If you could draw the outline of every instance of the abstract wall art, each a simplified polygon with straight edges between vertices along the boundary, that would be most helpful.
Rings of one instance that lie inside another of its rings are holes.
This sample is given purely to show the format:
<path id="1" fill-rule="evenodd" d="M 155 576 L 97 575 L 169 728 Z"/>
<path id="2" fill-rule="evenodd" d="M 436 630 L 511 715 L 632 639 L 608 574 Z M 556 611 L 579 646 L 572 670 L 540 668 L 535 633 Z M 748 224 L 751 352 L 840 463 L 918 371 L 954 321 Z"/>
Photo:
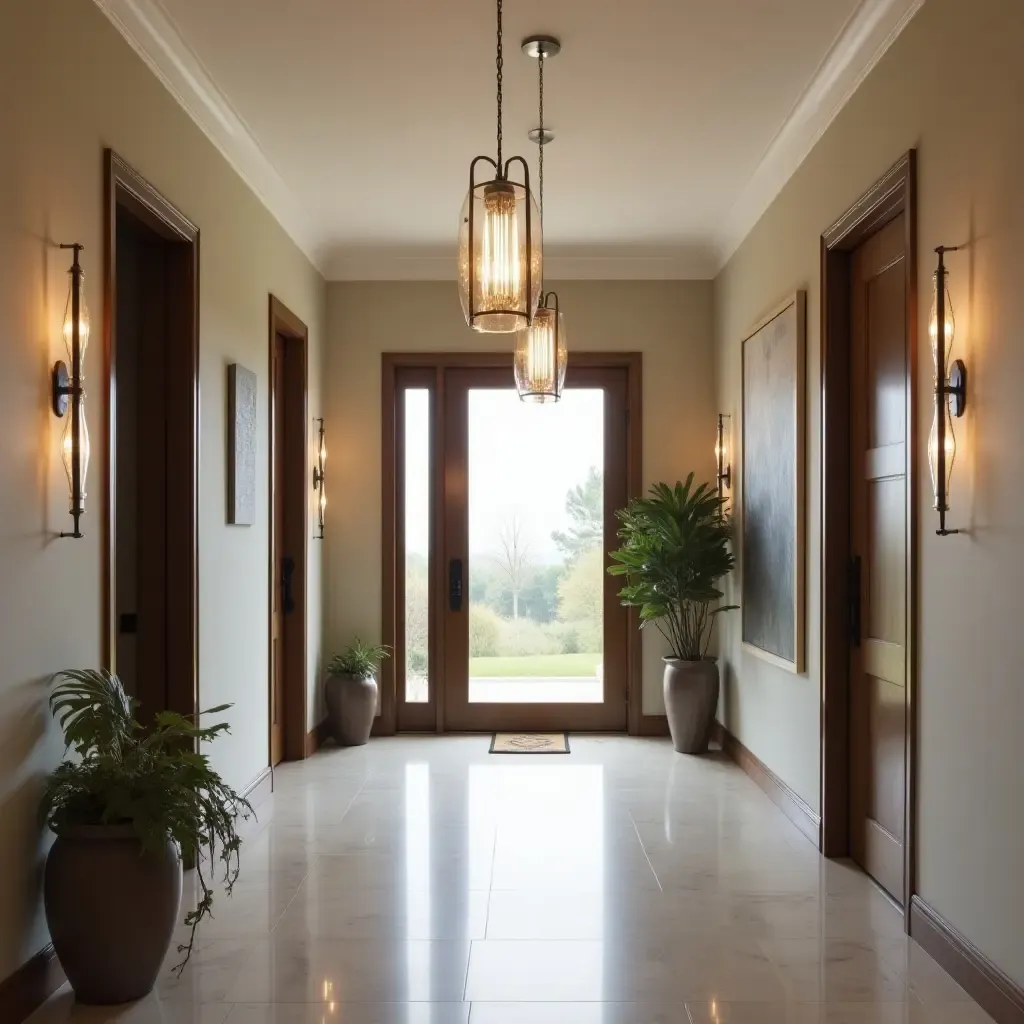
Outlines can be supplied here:
<path id="1" fill-rule="evenodd" d="M 228 470 L 227 523 L 234 525 L 252 525 L 255 521 L 256 493 L 257 378 L 255 373 L 238 364 L 228 364 Z"/>
<path id="2" fill-rule="evenodd" d="M 742 641 L 746 650 L 796 674 L 804 671 L 804 504 L 806 293 L 801 290 L 787 298 L 751 331 L 742 344 L 742 444 L 740 541 Z"/>

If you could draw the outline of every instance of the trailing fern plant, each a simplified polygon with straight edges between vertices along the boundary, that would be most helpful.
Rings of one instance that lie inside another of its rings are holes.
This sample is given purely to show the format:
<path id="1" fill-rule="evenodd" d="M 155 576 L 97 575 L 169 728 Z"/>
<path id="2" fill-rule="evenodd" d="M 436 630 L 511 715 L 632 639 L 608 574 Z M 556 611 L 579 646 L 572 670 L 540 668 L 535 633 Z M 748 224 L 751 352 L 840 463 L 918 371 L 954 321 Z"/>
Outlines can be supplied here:
<path id="1" fill-rule="evenodd" d="M 696 662 L 706 656 L 715 616 L 739 606 L 718 604 L 724 594 L 715 584 L 734 567 L 735 559 L 728 543 L 732 533 L 731 522 L 723 513 L 723 500 L 708 482 L 693 488 L 693 472 L 684 483 L 678 481 L 674 488 L 660 482 L 651 488 L 649 497 L 632 499 L 626 507 L 616 512 L 621 524 L 618 536 L 623 545 L 612 553 L 608 574 L 626 577 L 626 584 L 619 594 L 622 605 L 640 608 L 641 628 L 654 623 L 670 645 L 673 658 Z"/>
<path id="2" fill-rule="evenodd" d="M 196 851 L 196 871 L 203 895 L 184 920 L 191 929 L 188 942 L 176 948 L 185 956 L 174 968 L 179 977 L 191 955 L 198 923 L 212 912 L 213 892 L 202 867 L 204 858 L 221 864 L 224 888 L 229 896 L 238 875 L 241 840 L 236 830 L 237 818 L 247 819 L 254 813 L 249 803 L 222 780 L 198 746 L 230 730 L 226 722 L 203 727 L 172 711 L 157 712 L 152 728 L 144 729 L 134 717 L 139 702 L 127 694 L 118 678 L 106 671 L 67 670 L 57 673 L 49 707 L 63 730 L 67 750 L 73 748 L 78 757 L 63 761 L 48 777 L 42 804 L 46 822 L 56 835 L 75 826 L 130 825 L 145 851 L 160 851 L 169 837 L 184 851 Z M 231 705 L 225 703 L 200 714 L 209 716 L 227 710 Z"/>
<path id="3" fill-rule="evenodd" d="M 364 644 L 357 636 L 351 645 L 333 657 L 328 667 L 329 675 L 350 675 L 364 678 L 375 674 L 384 658 L 390 657 L 390 648 L 385 645 L 374 645 Z"/>

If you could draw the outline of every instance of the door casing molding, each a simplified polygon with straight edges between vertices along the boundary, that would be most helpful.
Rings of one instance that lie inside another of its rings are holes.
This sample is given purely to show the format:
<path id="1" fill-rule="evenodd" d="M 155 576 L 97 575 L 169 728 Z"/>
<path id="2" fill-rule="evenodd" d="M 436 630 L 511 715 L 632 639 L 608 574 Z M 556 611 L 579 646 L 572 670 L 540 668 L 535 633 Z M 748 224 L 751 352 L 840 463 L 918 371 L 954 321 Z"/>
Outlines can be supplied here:
<path id="1" fill-rule="evenodd" d="M 822 533 L 821 548 L 822 607 L 821 632 L 821 847 L 825 857 L 845 857 L 850 851 L 849 808 L 850 801 L 848 575 L 850 524 L 850 308 L 849 287 L 851 252 L 901 213 L 905 215 L 906 387 L 906 551 L 906 715 L 903 909 L 909 908 L 916 881 L 917 614 L 918 531 L 915 511 L 918 494 L 918 445 L 916 387 L 918 360 L 916 150 L 910 150 L 833 224 L 821 236 L 821 313 L 820 350 L 822 411 L 820 440 L 822 489 L 821 500 Z"/>
<path id="2" fill-rule="evenodd" d="M 307 642 L 308 599 L 309 489 L 308 440 L 311 422 L 308 417 L 308 329 L 304 322 L 271 293 L 269 297 L 268 336 L 268 362 L 270 422 L 268 452 L 268 585 L 273 588 L 275 579 L 274 520 L 276 487 L 283 487 L 286 545 L 298 552 L 294 578 L 295 612 L 283 616 L 285 651 L 284 709 L 285 720 L 283 760 L 301 760 L 307 756 Z M 296 399 L 301 411 L 302 430 L 295 433 L 286 455 L 285 481 L 275 480 L 275 426 L 273 418 L 280 410 L 295 416 L 292 404 Z M 268 592 L 268 735 L 268 764 L 270 759 L 273 689 L 273 600 Z M 285 395 L 277 395 L 273 367 L 275 340 L 278 335 L 285 339 Z M 290 380 L 299 387 L 288 388 Z"/>
<path id="3" fill-rule="evenodd" d="M 444 371 L 455 368 L 506 369 L 512 384 L 513 359 L 511 351 L 490 353 L 383 353 L 381 366 L 382 408 L 382 642 L 394 647 L 401 621 L 396 581 L 400 510 L 400 484 L 396 470 L 401 448 L 398 427 L 397 394 L 401 372 L 435 373 L 435 401 L 442 401 Z M 627 493 L 630 498 L 641 495 L 643 486 L 642 399 L 642 352 L 575 352 L 569 356 L 570 375 L 573 367 L 626 369 L 627 377 L 627 428 L 626 459 Z M 667 735 L 664 716 L 642 714 L 641 640 L 638 611 L 629 608 L 629 628 L 627 632 L 627 727 L 630 735 Z M 381 669 L 381 712 L 374 723 L 374 735 L 392 735 L 398 730 L 398 706 L 394 660 L 387 659 Z M 422 724 L 431 731 L 444 732 L 444 692 L 439 692 L 434 702 L 433 722 Z M 441 530 L 441 508 L 432 507 L 432 531 Z M 441 457 L 441 439 L 432 437 L 432 458 Z M 443 567 L 431 566 L 431 587 Z M 431 627 L 440 628 L 440 617 L 432 615 Z M 434 494 L 435 506 L 441 502 L 441 495 Z"/>

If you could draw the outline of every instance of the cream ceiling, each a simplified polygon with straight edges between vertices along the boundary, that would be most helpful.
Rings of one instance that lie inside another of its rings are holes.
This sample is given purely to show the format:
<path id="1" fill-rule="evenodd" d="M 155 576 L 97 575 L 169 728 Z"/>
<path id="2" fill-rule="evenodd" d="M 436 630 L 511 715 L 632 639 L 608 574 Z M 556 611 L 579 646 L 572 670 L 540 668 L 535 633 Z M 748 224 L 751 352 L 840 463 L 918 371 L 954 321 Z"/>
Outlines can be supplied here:
<path id="1" fill-rule="evenodd" d="M 536 122 L 536 65 L 518 49 L 522 36 L 543 32 L 561 37 L 564 52 L 546 67 L 546 116 L 557 137 L 546 151 L 546 236 L 550 277 L 710 277 L 760 215 L 853 89 L 923 0 L 505 0 L 505 147 L 536 161 L 536 148 L 525 137 Z M 454 239 L 471 157 L 495 150 L 494 5 L 487 0 L 96 0 L 321 269 L 331 278 L 441 278 L 454 276 Z"/>

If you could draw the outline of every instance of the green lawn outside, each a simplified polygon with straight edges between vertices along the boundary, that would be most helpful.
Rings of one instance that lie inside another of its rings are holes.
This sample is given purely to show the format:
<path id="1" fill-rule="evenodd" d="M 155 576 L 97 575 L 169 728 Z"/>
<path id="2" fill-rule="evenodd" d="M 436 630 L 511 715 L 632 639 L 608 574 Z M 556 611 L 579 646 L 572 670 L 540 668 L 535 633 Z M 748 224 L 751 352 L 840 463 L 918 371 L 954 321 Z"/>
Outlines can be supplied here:
<path id="1" fill-rule="evenodd" d="M 596 667 L 601 661 L 600 653 L 579 653 L 575 654 L 539 655 L 512 657 L 483 657 L 471 658 L 469 666 L 470 676 L 476 678 L 515 677 L 593 677 L 596 673 Z"/>

